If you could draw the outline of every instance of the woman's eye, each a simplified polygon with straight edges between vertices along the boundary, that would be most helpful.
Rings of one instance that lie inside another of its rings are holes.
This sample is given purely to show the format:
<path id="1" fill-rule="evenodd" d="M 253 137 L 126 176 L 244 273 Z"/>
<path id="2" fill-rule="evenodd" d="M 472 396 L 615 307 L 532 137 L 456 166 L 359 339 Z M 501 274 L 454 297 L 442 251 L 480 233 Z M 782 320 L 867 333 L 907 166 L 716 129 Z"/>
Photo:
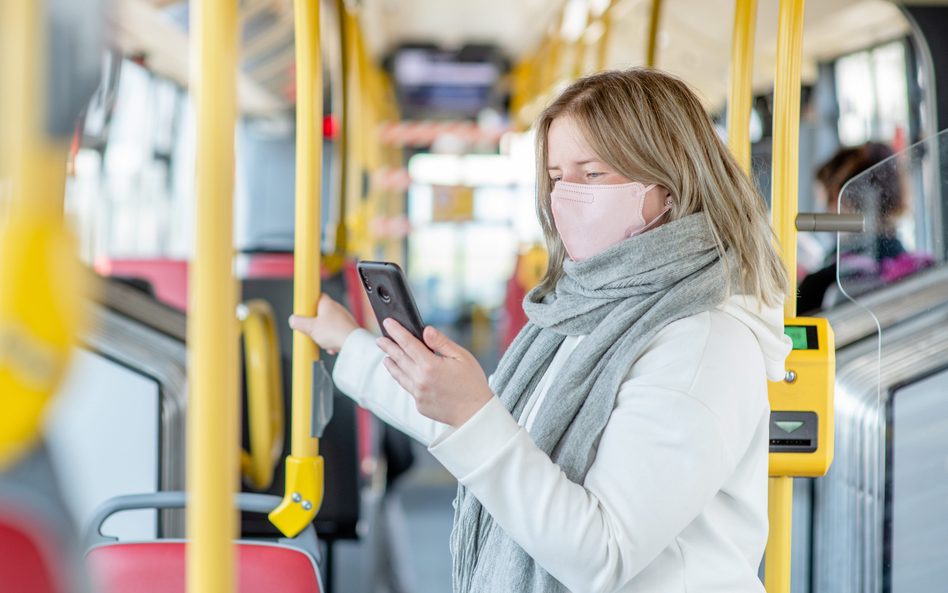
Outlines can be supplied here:
<path id="1" fill-rule="evenodd" d="M 551 177 L 551 181 L 554 185 L 555 184 L 562 179 L 559 177 L 553 177 L 552 179 Z"/>
<path id="2" fill-rule="evenodd" d="M 599 177 L 603 175 L 603 173 L 599 172 L 589 172 L 588 174 L 587 172 L 587 177 L 594 179 Z"/>

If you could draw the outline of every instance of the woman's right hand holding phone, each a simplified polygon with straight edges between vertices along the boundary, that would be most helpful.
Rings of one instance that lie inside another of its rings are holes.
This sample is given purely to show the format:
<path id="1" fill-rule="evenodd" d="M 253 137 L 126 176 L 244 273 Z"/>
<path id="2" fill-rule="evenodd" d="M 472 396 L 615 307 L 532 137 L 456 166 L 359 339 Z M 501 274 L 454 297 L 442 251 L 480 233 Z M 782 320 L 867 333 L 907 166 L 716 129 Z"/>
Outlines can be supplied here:
<path id="1" fill-rule="evenodd" d="M 323 293 L 319 299 L 316 317 L 308 317 L 300 315 L 292 315 L 289 320 L 289 324 L 292 329 L 308 335 L 317 345 L 331 354 L 337 353 L 341 348 L 347 337 L 355 330 L 359 328 L 358 324 L 346 308 Z"/>

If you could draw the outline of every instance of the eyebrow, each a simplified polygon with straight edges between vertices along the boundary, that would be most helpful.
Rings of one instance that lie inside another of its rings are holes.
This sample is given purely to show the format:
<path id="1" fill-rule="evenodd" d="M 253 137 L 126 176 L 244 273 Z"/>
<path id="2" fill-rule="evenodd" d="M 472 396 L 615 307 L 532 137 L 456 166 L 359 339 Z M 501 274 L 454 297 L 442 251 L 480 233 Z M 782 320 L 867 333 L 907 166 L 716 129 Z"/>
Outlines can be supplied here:
<path id="1" fill-rule="evenodd" d="M 591 163 L 602 163 L 602 161 L 598 159 L 589 159 L 585 160 L 573 163 L 573 164 L 578 165 L 583 165 Z M 557 169 L 561 169 L 561 167 L 557 165 L 550 165 L 547 170 Z"/>

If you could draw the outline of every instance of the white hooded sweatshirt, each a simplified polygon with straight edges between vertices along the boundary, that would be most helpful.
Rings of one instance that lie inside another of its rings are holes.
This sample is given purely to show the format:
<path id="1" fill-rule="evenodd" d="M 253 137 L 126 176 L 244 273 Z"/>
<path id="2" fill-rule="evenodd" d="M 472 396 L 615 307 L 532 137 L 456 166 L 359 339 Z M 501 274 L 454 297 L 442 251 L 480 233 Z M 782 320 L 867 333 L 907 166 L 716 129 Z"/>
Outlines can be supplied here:
<path id="1" fill-rule="evenodd" d="M 657 333 L 630 368 L 618 392 L 614 410 L 590 457 L 591 466 L 582 485 L 571 482 L 527 433 L 550 386 L 582 336 L 567 337 L 527 404 L 520 426 L 496 396 L 457 430 L 418 414 L 411 395 L 399 387 L 381 364 L 384 356 L 371 334 L 363 330 L 354 331 L 343 345 L 332 376 L 340 389 L 363 407 L 428 446 L 433 455 L 474 494 L 500 527 L 548 572 L 573 592 L 761 593 L 764 589 L 756 576 L 768 535 L 767 500 L 769 409 L 766 380 L 782 380 L 791 342 L 783 333 L 782 309 L 760 308 L 752 297 L 735 296 L 723 307 L 675 321 Z"/>

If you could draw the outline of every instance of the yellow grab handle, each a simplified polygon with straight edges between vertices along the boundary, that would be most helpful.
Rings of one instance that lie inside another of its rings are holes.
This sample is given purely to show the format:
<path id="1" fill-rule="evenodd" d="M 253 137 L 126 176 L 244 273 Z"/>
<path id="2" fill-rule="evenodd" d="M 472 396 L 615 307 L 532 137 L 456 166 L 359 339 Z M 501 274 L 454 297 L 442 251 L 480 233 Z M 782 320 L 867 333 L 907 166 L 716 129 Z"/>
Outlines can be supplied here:
<path id="1" fill-rule="evenodd" d="M 295 36 L 297 84 L 296 189 L 294 272 L 294 314 L 315 316 L 320 289 L 320 218 L 321 136 L 322 98 L 321 56 L 319 42 L 319 0 L 294 0 Z M 270 521 L 288 537 L 296 535 L 310 523 L 321 504 L 323 484 L 323 463 L 318 454 L 318 439 L 312 437 L 312 409 L 313 364 L 318 360 L 318 349 L 310 338 L 299 332 L 293 332 L 291 454 L 286 461 L 286 487 L 283 503 L 269 515 Z M 303 509 L 303 500 L 313 505 L 307 510 Z M 300 502 L 294 501 L 294 494 L 299 494 Z"/>
<path id="2" fill-rule="evenodd" d="M 35 218 L 14 221 L 0 233 L 0 468 L 13 463 L 32 448 L 38 441 L 42 414 L 64 370 L 78 329 L 80 315 L 79 264 L 72 235 L 63 228 L 61 220 Z M 60 165 L 65 166 L 65 157 Z"/>
<path id="3" fill-rule="evenodd" d="M 238 309 L 244 343 L 245 370 L 248 400 L 247 408 L 250 436 L 250 452 L 241 451 L 241 472 L 256 490 L 266 490 L 272 484 L 274 469 L 283 450 L 284 429 L 283 387 L 280 352 L 275 317 L 272 308 L 265 300 L 255 299 L 241 304 Z"/>
<path id="4" fill-rule="evenodd" d="M 314 518 L 321 506 L 324 489 L 324 462 L 321 456 L 301 458 L 290 455 L 286 461 L 286 493 L 281 504 L 269 514 L 269 519 L 286 537 L 294 537 L 304 529 Z"/>

